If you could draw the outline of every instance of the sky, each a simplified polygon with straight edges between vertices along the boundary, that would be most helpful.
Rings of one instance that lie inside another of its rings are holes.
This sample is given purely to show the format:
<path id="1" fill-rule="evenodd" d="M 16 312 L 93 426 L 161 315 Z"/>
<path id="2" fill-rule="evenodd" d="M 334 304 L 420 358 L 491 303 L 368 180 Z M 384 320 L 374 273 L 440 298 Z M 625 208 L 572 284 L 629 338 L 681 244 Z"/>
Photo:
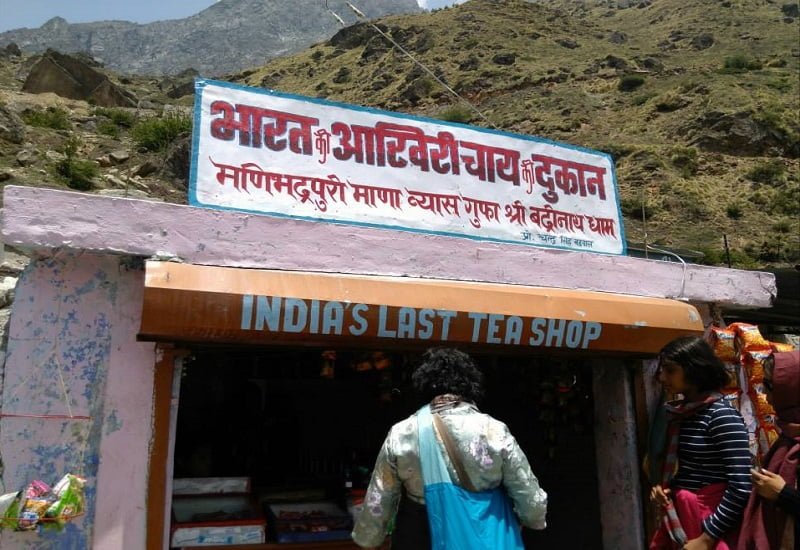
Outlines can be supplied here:
<path id="1" fill-rule="evenodd" d="M 124 20 L 140 23 L 146 23 L 159 20 L 183 18 L 197 13 L 213 4 L 216 0 L 0 0 L 0 32 L 24 27 L 37 28 L 53 17 L 59 16 L 71 23 L 76 23 L 109 20 Z M 421 7 L 431 9 L 461 3 L 466 0 L 417 0 Z M 358 0 L 353 0 L 354 4 L 358 6 Z"/>
<path id="2" fill-rule="evenodd" d="M 24 27 L 37 28 L 53 17 L 59 16 L 71 23 L 75 23 L 108 20 L 123 20 L 144 23 L 160 20 L 181 18 L 193 15 L 213 4 L 217 0 L 0 0 L 0 32 Z"/>

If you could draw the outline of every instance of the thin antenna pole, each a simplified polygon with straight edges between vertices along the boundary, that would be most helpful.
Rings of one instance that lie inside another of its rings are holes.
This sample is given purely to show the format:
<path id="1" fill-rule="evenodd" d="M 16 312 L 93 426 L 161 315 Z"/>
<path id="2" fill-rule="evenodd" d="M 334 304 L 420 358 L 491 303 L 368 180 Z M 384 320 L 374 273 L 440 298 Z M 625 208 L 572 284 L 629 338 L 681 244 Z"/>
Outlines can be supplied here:
<path id="1" fill-rule="evenodd" d="M 428 74 L 451 94 L 460 101 L 464 103 L 484 121 L 494 129 L 500 130 L 500 128 L 484 115 L 478 108 L 461 96 L 453 89 L 443 81 L 432 71 L 420 61 L 416 58 L 376 25 L 367 19 L 364 13 L 346 0 L 345 3 L 356 15 L 358 19 L 362 20 L 372 27 L 375 31 L 388 41 Z M 326 0 L 326 9 L 345 27 L 344 21 L 328 7 L 328 3 Z"/>
<path id="2" fill-rule="evenodd" d="M 645 258 L 649 260 L 648 245 L 647 218 L 646 211 L 646 186 L 643 186 L 641 196 L 641 209 L 643 224 L 644 238 Z"/>
<path id="3" fill-rule="evenodd" d="M 724 243 L 724 247 L 725 251 L 727 264 L 728 268 L 732 267 L 730 256 L 728 241 L 727 236 L 726 234 L 723 234 Z"/>

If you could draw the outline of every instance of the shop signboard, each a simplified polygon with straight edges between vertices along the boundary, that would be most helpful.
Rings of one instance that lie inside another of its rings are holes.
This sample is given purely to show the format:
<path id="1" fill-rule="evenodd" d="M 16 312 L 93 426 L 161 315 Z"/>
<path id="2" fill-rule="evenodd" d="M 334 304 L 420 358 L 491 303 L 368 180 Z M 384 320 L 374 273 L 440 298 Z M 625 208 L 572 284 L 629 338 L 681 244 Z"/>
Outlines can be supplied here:
<path id="1" fill-rule="evenodd" d="M 283 343 L 357 345 L 486 345 L 520 349 L 545 348 L 551 349 L 655 353 L 674 337 L 703 333 L 702 320 L 693 305 L 670 300 L 558 289 L 510 288 L 504 285 L 366 277 L 260 270 L 239 270 L 232 268 L 171 263 L 147 262 L 141 330 L 141 339 L 171 341 L 205 341 L 258 344 Z"/>
<path id="2" fill-rule="evenodd" d="M 625 239 L 613 162 L 608 154 L 537 138 L 365 108 L 207 80 L 196 81 L 196 98 L 189 199 L 192 205 L 338 223 L 362 225 L 589 252 L 625 254 Z"/>

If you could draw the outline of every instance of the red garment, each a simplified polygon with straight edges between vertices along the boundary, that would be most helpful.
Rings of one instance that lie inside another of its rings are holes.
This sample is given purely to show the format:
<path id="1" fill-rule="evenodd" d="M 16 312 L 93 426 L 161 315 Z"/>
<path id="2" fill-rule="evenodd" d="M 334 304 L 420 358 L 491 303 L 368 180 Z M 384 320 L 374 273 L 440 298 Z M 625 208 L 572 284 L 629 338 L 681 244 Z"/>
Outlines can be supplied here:
<path id="1" fill-rule="evenodd" d="M 778 424 L 782 431 L 781 436 L 774 444 L 764 459 L 764 468 L 781 476 L 789 487 L 797 487 L 797 469 L 800 462 L 800 351 L 774 354 L 773 389 L 772 401 L 778 418 Z M 757 550 L 779 548 L 786 525 L 787 514 L 773 503 L 762 498 L 753 490 L 744 513 L 738 550 Z"/>
<path id="2" fill-rule="evenodd" d="M 714 483 L 694 492 L 684 489 L 679 489 L 674 493 L 673 502 L 684 530 L 689 540 L 695 539 L 703 534 L 702 521 L 713 514 L 720 502 L 727 487 L 727 483 Z M 653 536 L 649 546 L 649 550 L 678 550 L 682 547 L 672 541 L 666 528 L 662 522 L 660 527 Z M 737 532 L 731 532 L 726 535 L 724 539 L 719 541 L 716 546 L 716 550 L 729 550 L 736 548 Z"/>

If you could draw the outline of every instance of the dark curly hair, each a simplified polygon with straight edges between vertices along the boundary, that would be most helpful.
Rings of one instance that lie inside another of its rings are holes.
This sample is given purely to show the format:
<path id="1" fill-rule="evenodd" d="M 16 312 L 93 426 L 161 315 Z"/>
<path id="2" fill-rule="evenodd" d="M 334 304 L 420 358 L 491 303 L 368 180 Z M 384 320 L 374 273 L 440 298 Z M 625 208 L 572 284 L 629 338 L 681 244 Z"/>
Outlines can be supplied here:
<path id="1" fill-rule="evenodd" d="M 447 394 L 454 394 L 460 396 L 466 401 L 477 402 L 483 396 L 483 375 L 474 360 L 467 354 L 457 349 L 440 347 L 427 350 L 423 356 L 423 363 L 413 372 L 412 381 L 415 391 L 428 402 L 438 395 Z"/>
<path id="2" fill-rule="evenodd" d="M 699 337 L 679 337 L 663 347 L 659 355 L 659 360 L 672 362 L 682 366 L 685 380 L 697 388 L 699 392 L 717 391 L 726 386 L 729 379 L 726 369 L 722 361 L 714 354 L 713 350 L 706 341 Z"/>

